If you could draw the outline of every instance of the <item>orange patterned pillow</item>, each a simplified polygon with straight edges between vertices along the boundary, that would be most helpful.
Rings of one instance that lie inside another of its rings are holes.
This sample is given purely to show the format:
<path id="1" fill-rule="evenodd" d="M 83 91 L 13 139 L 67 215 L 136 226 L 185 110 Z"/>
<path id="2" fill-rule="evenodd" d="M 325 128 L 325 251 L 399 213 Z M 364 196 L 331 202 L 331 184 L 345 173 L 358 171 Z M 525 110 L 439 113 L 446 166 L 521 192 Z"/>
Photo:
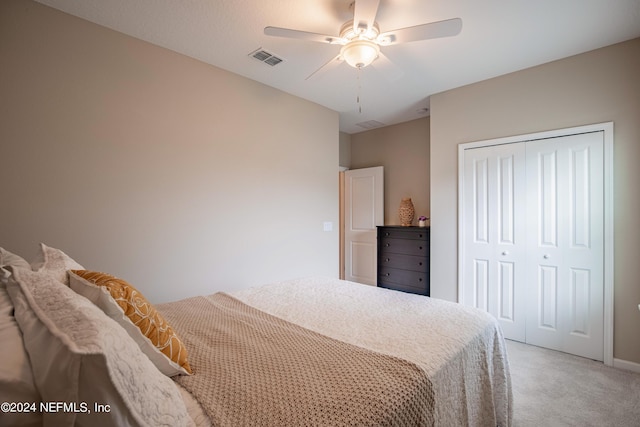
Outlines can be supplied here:
<path id="1" fill-rule="evenodd" d="M 123 326 L 160 371 L 169 376 L 180 374 L 192 374 L 191 369 L 187 360 L 187 350 L 173 329 L 149 301 L 134 287 L 127 282 L 105 273 L 82 270 L 71 270 L 69 275 L 71 288 L 78 293 L 86 297 L 99 307 L 108 315 Z"/>

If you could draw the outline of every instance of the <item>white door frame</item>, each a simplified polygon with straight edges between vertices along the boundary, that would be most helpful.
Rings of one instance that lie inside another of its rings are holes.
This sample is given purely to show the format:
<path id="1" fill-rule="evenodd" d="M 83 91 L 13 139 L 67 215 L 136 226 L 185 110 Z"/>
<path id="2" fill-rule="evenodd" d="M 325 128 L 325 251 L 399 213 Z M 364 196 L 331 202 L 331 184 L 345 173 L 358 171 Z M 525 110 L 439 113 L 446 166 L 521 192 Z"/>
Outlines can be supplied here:
<path id="1" fill-rule="evenodd" d="M 602 131 L 604 140 L 604 246 L 604 328 L 603 332 L 604 348 L 604 365 L 613 366 L 613 309 L 614 287 L 614 253 L 613 170 L 613 122 L 605 122 L 596 124 L 514 136 L 458 144 L 458 302 L 462 293 L 464 257 L 463 247 L 464 243 L 464 204 L 463 183 L 464 161 L 464 150 L 494 145 L 506 144 L 573 135 L 577 134 Z"/>

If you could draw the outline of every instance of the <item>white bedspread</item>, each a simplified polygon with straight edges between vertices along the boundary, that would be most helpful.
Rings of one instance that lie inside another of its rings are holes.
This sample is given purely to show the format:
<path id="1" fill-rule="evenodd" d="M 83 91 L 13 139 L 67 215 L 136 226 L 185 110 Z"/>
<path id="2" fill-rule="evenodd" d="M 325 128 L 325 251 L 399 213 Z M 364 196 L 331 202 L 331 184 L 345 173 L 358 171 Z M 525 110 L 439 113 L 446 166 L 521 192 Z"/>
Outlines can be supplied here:
<path id="1" fill-rule="evenodd" d="M 316 277 L 271 284 L 232 293 L 237 298 L 254 307 L 322 334 L 376 351 L 409 360 L 425 370 L 434 383 L 436 398 L 436 426 L 510 426 L 513 414 L 511 382 L 504 338 L 496 320 L 484 312 L 450 302 L 328 278 Z"/>

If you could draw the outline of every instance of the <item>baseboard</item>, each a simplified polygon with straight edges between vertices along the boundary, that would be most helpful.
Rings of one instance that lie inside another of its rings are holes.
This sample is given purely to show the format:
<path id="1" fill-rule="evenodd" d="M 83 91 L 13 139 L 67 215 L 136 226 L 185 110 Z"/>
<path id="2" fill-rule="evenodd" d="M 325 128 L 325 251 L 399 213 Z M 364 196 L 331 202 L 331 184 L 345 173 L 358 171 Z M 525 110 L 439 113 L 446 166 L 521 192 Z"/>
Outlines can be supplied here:
<path id="1" fill-rule="evenodd" d="M 613 362 L 613 366 L 616 368 L 628 370 L 634 372 L 640 373 L 640 364 L 638 363 L 628 361 L 614 358 Z"/>

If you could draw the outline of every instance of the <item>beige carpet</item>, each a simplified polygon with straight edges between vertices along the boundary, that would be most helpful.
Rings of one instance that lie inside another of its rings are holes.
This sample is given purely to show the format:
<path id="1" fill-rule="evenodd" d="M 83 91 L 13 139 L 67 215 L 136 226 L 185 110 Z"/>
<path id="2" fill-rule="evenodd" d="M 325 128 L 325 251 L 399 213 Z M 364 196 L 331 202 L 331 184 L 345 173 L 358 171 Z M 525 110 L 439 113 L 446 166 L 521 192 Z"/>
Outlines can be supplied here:
<path id="1" fill-rule="evenodd" d="M 558 352 L 507 340 L 507 347 L 511 370 L 514 395 L 514 427 L 581 426 L 597 426 L 640 427 L 640 374 L 608 367 L 599 362 Z"/>

